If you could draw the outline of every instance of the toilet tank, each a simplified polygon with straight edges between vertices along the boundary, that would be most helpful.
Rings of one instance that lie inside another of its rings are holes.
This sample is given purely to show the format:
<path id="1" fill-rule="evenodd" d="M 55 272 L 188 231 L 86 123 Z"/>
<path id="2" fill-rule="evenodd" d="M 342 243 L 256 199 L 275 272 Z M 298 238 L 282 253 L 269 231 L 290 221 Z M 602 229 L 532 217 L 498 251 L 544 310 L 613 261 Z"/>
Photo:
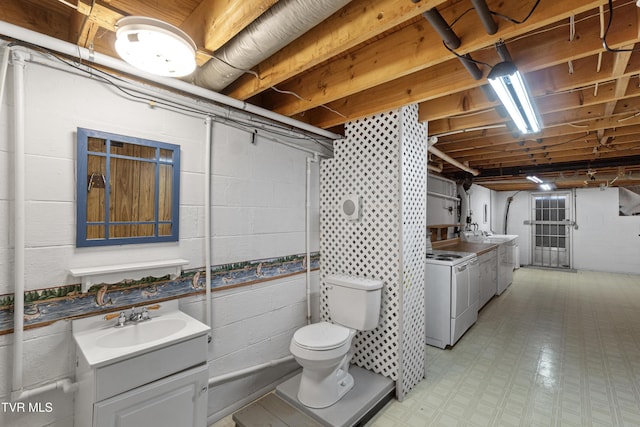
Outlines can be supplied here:
<path id="1" fill-rule="evenodd" d="M 332 321 L 341 325 L 358 330 L 368 330 L 373 329 L 378 325 L 380 312 L 383 282 L 376 279 L 345 275 L 332 275 L 325 279 L 329 312 Z"/>

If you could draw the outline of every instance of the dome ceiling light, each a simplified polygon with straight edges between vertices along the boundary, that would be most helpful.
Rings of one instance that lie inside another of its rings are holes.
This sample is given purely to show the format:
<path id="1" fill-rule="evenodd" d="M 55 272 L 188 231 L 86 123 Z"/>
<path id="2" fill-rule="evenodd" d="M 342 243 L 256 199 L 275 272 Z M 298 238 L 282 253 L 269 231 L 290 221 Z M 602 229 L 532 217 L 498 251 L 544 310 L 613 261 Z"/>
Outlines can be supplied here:
<path id="1" fill-rule="evenodd" d="M 137 68 L 156 75 L 172 77 L 182 77 L 190 74 L 196 69 L 196 46 L 192 39 L 182 30 L 170 24 L 156 19 L 139 16 L 129 16 L 121 19 L 117 22 L 115 49 L 121 58 L 128 63 Z"/>

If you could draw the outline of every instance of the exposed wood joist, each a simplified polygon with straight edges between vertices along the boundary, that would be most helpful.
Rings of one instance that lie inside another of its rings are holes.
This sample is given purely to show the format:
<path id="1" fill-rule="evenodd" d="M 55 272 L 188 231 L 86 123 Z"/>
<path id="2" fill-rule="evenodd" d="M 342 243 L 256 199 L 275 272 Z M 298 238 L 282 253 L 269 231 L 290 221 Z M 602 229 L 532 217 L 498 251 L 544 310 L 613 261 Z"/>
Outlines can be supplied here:
<path id="1" fill-rule="evenodd" d="M 225 91 L 228 95 L 241 99 L 247 99 L 261 92 L 348 50 L 397 26 L 430 8 L 437 7 L 446 0 L 433 0 L 416 3 L 406 0 L 354 0 L 331 17 L 323 25 L 317 26 L 284 48 L 255 68 L 261 79 L 248 75 L 241 78 Z"/>
<path id="2" fill-rule="evenodd" d="M 217 0 L 203 0 L 198 6 L 180 26 L 186 32 L 193 38 L 197 45 L 210 52 L 217 50 L 277 2 L 279 0 L 229 0 L 225 2 Z"/>
<path id="3" fill-rule="evenodd" d="M 418 102 L 420 120 L 428 121 L 429 135 L 438 135 L 437 150 L 481 173 L 475 180 L 483 181 L 482 174 L 524 168 L 551 168 L 555 165 L 610 163 L 608 173 L 614 173 L 616 160 L 628 171 L 640 171 L 640 164 L 633 165 L 640 147 L 640 85 L 640 52 L 605 52 L 601 38 L 606 35 L 607 45 L 615 49 L 640 49 L 639 9 L 633 0 L 612 0 L 613 16 L 609 9 L 609 0 L 516 1 L 487 0 L 490 11 L 521 21 L 532 12 L 526 22 L 519 24 L 494 16 L 499 31 L 489 36 L 468 0 L 352 0 L 342 9 L 252 69 L 258 76 L 246 73 L 221 92 L 235 98 L 338 132 L 345 122 Z M 115 24 L 122 16 L 141 15 L 162 20 L 186 30 L 198 46 L 197 63 L 202 66 L 214 52 L 245 29 L 278 0 L 3 0 L 0 15 L 1 20 L 114 56 Z M 524 73 L 545 126 L 539 134 L 519 137 L 509 129 L 509 120 L 499 114 L 499 102 L 486 96 L 486 74 L 500 59 L 493 44 L 503 40 L 518 68 Z M 462 41 L 457 54 L 468 54 L 487 65 L 478 65 L 484 77 L 475 81 L 456 56 L 444 47 L 440 38 L 421 14 L 435 6 Z M 533 188 L 520 178 L 503 186 L 498 183 L 503 177 L 488 179 L 492 188 Z M 446 163 L 437 167 L 446 175 L 455 175 L 459 170 Z M 579 182 L 581 171 L 573 171 L 572 182 Z M 613 20 L 607 32 L 609 17 Z"/>
<path id="4" fill-rule="evenodd" d="M 297 93 L 302 99 L 271 92 L 264 101 L 271 109 L 285 115 L 294 115 L 326 103 L 333 110 L 340 112 L 344 117 L 338 116 L 325 109 L 314 114 L 314 123 L 322 127 L 331 127 L 364 114 L 368 115 L 401 105 L 406 101 L 418 102 L 430 98 L 421 92 L 428 90 L 424 86 L 449 85 L 455 82 L 450 73 L 455 71 L 466 72 L 457 59 L 451 60 L 453 56 L 443 46 L 440 38 L 425 20 L 420 20 L 360 49 L 348 56 L 339 58 L 306 74 L 304 79 L 296 79 L 279 88 Z M 596 6 L 602 2 L 563 1 L 559 2 L 541 2 L 535 15 L 523 25 L 502 23 L 496 35 L 488 35 L 479 20 L 471 14 L 466 15 L 456 24 L 465 30 L 460 32 L 462 45 L 456 51 L 460 54 L 470 53 L 491 46 L 501 39 L 510 39 L 547 25 L 559 16 L 572 14 Z M 525 16 L 528 5 L 521 2 L 504 2 L 499 9 L 501 13 L 511 16 Z M 447 21 L 452 21 L 463 12 L 459 4 L 440 11 Z M 471 82 L 461 89 L 477 86 L 476 81 L 469 78 Z M 366 108 L 377 101 L 385 106 Z M 429 72 L 435 66 L 444 63 L 445 67 Z"/>
<path id="5" fill-rule="evenodd" d="M 613 66 L 621 61 L 615 59 L 617 55 L 605 53 L 601 66 L 598 67 L 597 53 L 602 53 L 602 43 L 597 32 L 588 30 L 599 22 L 597 16 L 577 24 L 577 38 L 570 43 L 564 26 L 508 43 L 509 48 L 514 51 L 513 57 L 520 71 L 525 75 L 533 96 L 538 97 L 550 93 L 584 87 L 595 83 L 614 79 L 618 70 Z M 473 89 L 455 92 L 444 97 L 432 98 L 420 103 L 420 119 L 430 121 L 478 111 L 495 106 L 497 102 L 489 102 L 479 87 L 487 81 L 480 81 Z M 619 25 L 610 30 L 610 38 L 625 46 L 629 40 L 639 40 L 637 23 L 634 10 L 625 8 L 633 13 L 626 13 L 624 25 Z M 569 75 L 566 60 L 574 61 L 574 73 Z M 546 40 L 550 40 L 551 50 L 541 51 L 537 46 L 546 45 Z M 553 68 L 554 72 L 550 74 L 546 72 L 532 73 L 535 71 L 548 69 Z M 589 59 L 580 62 L 584 57 Z M 620 75 L 626 73 L 623 69 Z M 582 62 L 585 66 L 581 67 Z"/>

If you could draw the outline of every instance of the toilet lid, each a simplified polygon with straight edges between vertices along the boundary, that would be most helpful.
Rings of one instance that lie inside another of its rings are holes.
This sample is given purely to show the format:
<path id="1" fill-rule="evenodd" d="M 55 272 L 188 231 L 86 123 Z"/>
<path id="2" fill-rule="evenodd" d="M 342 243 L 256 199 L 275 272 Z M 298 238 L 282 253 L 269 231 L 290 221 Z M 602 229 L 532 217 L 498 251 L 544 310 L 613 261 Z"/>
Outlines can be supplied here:
<path id="1" fill-rule="evenodd" d="M 303 348 L 311 350 L 329 350 L 334 349 L 344 344 L 349 337 L 350 330 L 342 326 L 333 324 L 326 322 L 321 322 L 308 325 L 297 330 L 294 334 L 293 338 L 296 344 Z"/>

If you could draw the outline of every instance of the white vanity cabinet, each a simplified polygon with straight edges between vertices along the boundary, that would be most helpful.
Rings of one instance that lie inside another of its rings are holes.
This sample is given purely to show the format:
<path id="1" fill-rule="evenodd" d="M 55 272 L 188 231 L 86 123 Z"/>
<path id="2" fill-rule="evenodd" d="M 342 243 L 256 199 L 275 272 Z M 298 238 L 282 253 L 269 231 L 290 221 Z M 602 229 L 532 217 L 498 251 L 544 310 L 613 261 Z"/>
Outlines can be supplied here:
<path id="1" fill-rule="evenodd" d="M 76 369 L 76 381 L 78 385 L 75 401 L 75 427 L 139 427 L 143 426 L 164 427 L 207 427 L 208 377 L 207 352 L 209 327 L 180 312 L 159 316 L 155 319 L 114 329 L 112 320 L 105 326 L 95 329 L 74 326 L 74 338 L 78 345 Z M 168 333 L 158 338 L 150 339 L 150 334 L 162 328 L 168 331 L 167 324 L 187 322 L 179 332 Z M 141 336 L 141 343 L 132 342 L 130 337 Z M 113 348 L 119 342 L 123 342 L 122 347 Z"/>
<path id="2" fill-rule="evenodd" d="M 207 380 L 208 370 L 206 365 L 194 368 L 98 402 L 93 405 L 94 427 L 114 427 L 167 426 L 201 427 L 206 425 L 207 395 Z"/>

